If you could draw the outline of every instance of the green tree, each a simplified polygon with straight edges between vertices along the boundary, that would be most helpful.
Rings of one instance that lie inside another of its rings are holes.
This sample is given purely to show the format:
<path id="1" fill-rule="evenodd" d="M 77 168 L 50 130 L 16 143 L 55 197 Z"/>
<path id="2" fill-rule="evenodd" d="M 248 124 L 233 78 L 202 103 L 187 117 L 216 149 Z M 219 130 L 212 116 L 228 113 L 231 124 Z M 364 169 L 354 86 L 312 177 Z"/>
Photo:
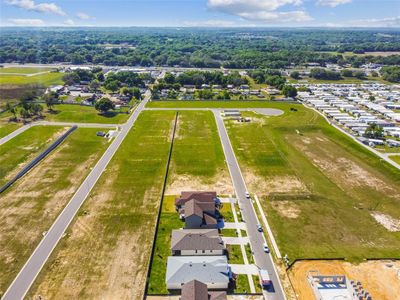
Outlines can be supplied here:
<path id="1" fill-rule="evenodd" d="M 37 116 L 41 116 L 42 114 L 43 108 L 40 104 L 36 103 L 32 103 L 30 111 L 33 112 L 31 113 Z"/>
<path id="2" fill-rule="evenodd" d="M 285 85 L 282 90 L 282 93 L 286 96 L 284 97 L 288 97 L 295 98 L 297 95 L 297 89 L 293 86 L 289 85 Z"/>
<path id="3" fill-rule="evenodd" d="M 104 114 L 109 111 L 109 110 L 114 109 L 115 105 L 114 104 L 109 98 L 103 97 L 95 103 L 95 109 L 99 111 L 100 113 Z"/>
<path id="4" fill-rule="evenodd" d="M 370 124 L 368 128 L 366 130 L 364 134 L 364 137 L 370 138 L 379 139 L 384 137 L 384 133 L 382 128 L 375 124 Z"/>
<path id="5" fill-rule="evenodd" d="M 91 81 L 89 85 L 89 88 L 94 91 L 96 91 L 100 88 L 101 84 L 100 84 L 99 80 L 95 79 Z"/>
<path id="6" fill-rule="evenodd" d="M 293 77 L 291 78 L 298 80 L 296 79 L 300 79 L 300 73 L 297 71 L 293 71 L 292 73 L 291 71 L 290 77 Z"/>
<path id="7" fill-rule="evenodd" d="M 23 107 L 22 107 L 19 112 L 22 119 L 23 119 L 24 123 L 26 122 L 26 118 L 27 120 L 30 116 L 30 114 L 28 110 L 27 110 Z"/>
<path id="8" fill-rule="evenodd" d="M 142 99 L 142 95 L 139 88 L 135 87 L 135 89 L 134 87 L 132 91 L 133 97 L 134 97 L 138 100 L 141 100 Z"/>
<path id="9" fill-rule="evenodd" d="M 51 92 L 43 95 L 43 97 L 42 97 L 45 102 L 47 107 L 49 111 L 52 111 L 53 109 L 54 104 L 57 102 L 58 98 L 59 97 L 57 93 L 53 92 Z"/>

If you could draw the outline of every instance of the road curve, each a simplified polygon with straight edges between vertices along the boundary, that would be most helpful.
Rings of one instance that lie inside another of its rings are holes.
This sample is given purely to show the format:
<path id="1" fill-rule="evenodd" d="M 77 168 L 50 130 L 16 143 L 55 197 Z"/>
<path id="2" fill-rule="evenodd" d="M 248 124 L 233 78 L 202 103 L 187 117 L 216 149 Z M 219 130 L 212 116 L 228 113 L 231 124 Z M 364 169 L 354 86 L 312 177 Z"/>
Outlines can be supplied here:
<path id="1" fill-rule="evenodd" d="M 140 103 L 135 111 L 124 125 L 121 125 L 121 131 L 108 148 L 66 206 L 55 221 L 39 244 L 2 297 L 2 300 L 14 300 L 23 299 L 52 252 L 88 195 L 107 166 L 137 119 L 139 115 L 150 98 L 150 93 L 147 92 L 144 100 Z"/>
<path id="2" fill-rule="evenodd" d="M 257 230 L 257 217 L 251 200 L 247 199 L 245 195 L 247 188 L 235 155 L 233 150 L 222 118 L 220 115 L 220 110 L 214 109 L 213 112 L 216 120 L 217 126 L 226 160 L 235 190 L 241 211 L 242 216 L 246 223 L 249 239 L 257 267 L 259 268 L 268 270 L 274 287 L 269 291 L 264 291 L 264 297 L 268 300 L 285 300 L 286 298 L 275 266 L 271 254 L 266 254 L 263 250 L 263 245 L 265 242 L 264 235 Z"/>

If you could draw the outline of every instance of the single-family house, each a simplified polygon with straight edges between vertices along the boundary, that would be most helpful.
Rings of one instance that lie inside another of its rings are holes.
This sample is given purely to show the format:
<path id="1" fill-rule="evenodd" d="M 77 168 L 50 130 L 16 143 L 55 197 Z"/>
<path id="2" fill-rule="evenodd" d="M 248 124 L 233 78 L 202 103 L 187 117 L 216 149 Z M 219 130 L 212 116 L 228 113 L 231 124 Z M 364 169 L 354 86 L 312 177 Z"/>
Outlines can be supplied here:
<path id="1" fill-rule="evenodd" d="M 178 256 L 181 255 L 187 256 L 196 255 L 223 255 L 226 250 L 222 239 L 219 234 L 217 229 L 180 229 L 178 230 L 173 230 L 171 240 L 171 250 L 173 257 L 174 255 Z"/>
<path id="2" fill-rule="evenodd" d="M 183 191 L 185 192 L 181 192 L 181 196 L 180 197 L 175 199 L 175 206 L 177 211 L 185 207 L 186 202 L 190 200 L 195 199 L 199 201 L 200 202 L 211 202 L 215 203 L 216 207 L 220 205 L 219 198 L 218 200 L 216 192 L 208 191 Z"/>
<path id="3" fill-rule="evenodd" d="M 197 280 L 192 280 L 192 281 L 185 283 L 182 287 L 180 300 L 226 300 L 227 296 L 225 291 L 208 291 L 207 285 Z"/>
<path id="4" fill-rule="evenodd" d="M 192 199 L 185 203 L 185 208 L 180 211 L 181 216 L 183 216 L 185 220 L 185 228 L 188 229 L 213 228 L 217 228 L 219 215 L 219 212 L 216 207 L 214 202 L 205 202 L 199 201 L 195 199 Z"/>
<path id="5" fill-rule="evenodd" d="M 200 281 L 207 285 L 207 289 L 227 289 L 232 275 L 226 256 L 170 256 L 167 261 L 166 284 L 168 290 L 180 290 L 187 283 L 193 280 Z"/>

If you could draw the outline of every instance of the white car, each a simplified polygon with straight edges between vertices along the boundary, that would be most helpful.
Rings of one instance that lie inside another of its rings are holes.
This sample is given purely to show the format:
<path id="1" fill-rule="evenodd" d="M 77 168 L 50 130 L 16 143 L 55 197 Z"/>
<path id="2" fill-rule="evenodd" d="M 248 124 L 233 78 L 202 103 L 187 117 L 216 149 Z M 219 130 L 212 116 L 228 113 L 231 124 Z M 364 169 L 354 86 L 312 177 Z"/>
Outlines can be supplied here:
<path id="1" fill-rule="evenodd" d="M 270 250 L 267 244 L 265 242 L 263 245 L 263 250 L 265 253 L 269 253 L 270 251 Z"/>
<path id="2" fill-rule="evenodd" d="M 262 233 L 263 229 L 261 224 L 257 224 L 257 229 L 260 233 L 261 231 Z"/>
<path id="3" fill-rule="evenodd" d="M 245 194 L 246 198 L 249 199 L 250 199 L 250 195 L 249 192 L 246 191 Z"/>

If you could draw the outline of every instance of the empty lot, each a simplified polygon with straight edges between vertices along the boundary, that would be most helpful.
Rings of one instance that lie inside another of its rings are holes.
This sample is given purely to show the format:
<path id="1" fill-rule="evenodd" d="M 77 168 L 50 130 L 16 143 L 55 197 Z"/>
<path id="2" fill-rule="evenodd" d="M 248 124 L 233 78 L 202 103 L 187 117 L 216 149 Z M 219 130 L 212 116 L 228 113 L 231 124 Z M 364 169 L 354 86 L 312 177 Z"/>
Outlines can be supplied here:
<path id="1" fill-rule="evenodd" d="M 66 129 L 61 127 L 53 126 L 55 127 L 36 126 L 27 130 L 4 144 L 0 146 L 0 186 L 9 180 L 32 159 L 49 145 L 63 133 Z"/>
<path id="2" fill-rule="evenodd" d="M 75 131 L 55 150 L 37 166 L 0 196 L 0 267 L 2 271 L 0 275 L 0 291 L 4 291 L 18 272 L 42 237 L 42 233 L 47 230 L 63 207 L 70 199 L 82 181 L 108 145 L 107 140 L 96 136 L 96 130 L 79 128 Z M 60 128 L 46 128 L 46 130 L 60 130 Z"/>
<path id="3" fill-rule="evenodd" d="M 41 295 L 47 299 L 115 299 L 140 298 L 143 294 L 149 258 L 155 227 L 156 216 L 159 203 L 175 114 L 174 112 L 143 112 L 127 136 L 81 209 L 64 237 L 51 256 L 30 292 L 30 296 Z"/>
<path id="4" fill-rule="evenodd" d="M 262 204 L 273 230 L 282 254 L 289 254 L 289 259 L 302 258 L 332 258 L 343 257 L 353 260 L 369 257 L 381 258 L 388 257 L 399 257 L 400 238 L 399 233 L 390 229 L 393 222 L 400 219 L 400 171 L 381 161 L 367 150 L 330 126 L 316 113 L 298 105 L 296 111 L 289 111 L 290 105 L 282 104 L 281 108 L 285 111 L 285 115 L 274 117 L 265 117 L 251 113 L 245 114 L 253 118 L 252 123 L 227 122 L 228 131 L 249 189 L 260 196 Z"/>
<path id="5" fill-rule="evenodd" d="M 213 114 L 209 111 L 180 111 L 179 114 L 175 139 L 171 160 L 171 166 L 166 194 L 173 195 L 178 195 L 184 190 L 215 190 L 219 194 L 229 194 L 233 193 L 233 189 L 228 170 L 226 165 L 222 148 Z"/>

